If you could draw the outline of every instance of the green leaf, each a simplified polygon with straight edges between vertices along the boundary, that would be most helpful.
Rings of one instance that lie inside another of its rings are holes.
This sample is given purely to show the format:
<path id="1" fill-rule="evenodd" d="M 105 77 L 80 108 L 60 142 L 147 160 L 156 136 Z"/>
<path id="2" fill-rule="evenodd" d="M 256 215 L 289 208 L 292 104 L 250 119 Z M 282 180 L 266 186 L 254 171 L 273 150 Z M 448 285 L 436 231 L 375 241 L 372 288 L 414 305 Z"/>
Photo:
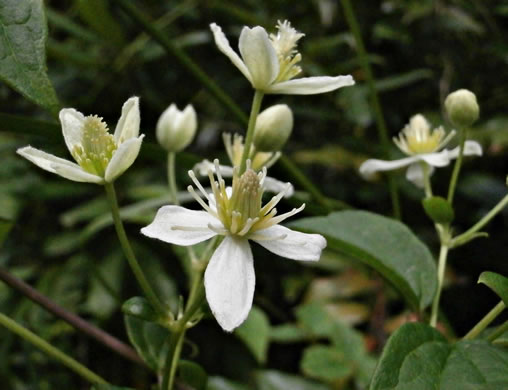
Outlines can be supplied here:
<path id="1" fill-rule="evenodd" d="M 206 389 L 207 383 L 207 375 L 203 368 L 199 365 L 193 362 L 185 360 L 181 360 L 178 364 L 178 376 L 185 384 L 190 385 L 193 389 L 198 390 L 202 390 Z"/>
<path id="2" fill-rule="evenodd" d="M 406 225 L 392 219 L 368 212 L 347 210 L 349 211 L 336 212 L 324 217 L 314 217 L 298 220 L 289 226 L 308 232 L 322 234 L 327 238 L 329 248 L 342 252 L 371 266 L 392 283 L 415 310 L 421 311 L 431 303 L 437 286 L 435 261 L 427 247 L 410 231 Z"/>
<path id="3" fill-rule="evenodd" d="M 46 65 L 45 46 L 47 34 L 47 26 L 44 11 L 44 2 L 40 0 L 0 0 L 0 78 L 31 101 L 53 113 L 57 112 L 59 104 L 54 90 L 46 72 Z"/>
<path id="4" fill-rule="evenodd" d="M 151 368 L 158 373 L 163 369 L 168 348 L 168 341 L 169 331 L 166 329 L 156 324 L 138 319 L 134 317 L 125 315 L 124 319 L 128 336 L 130 341 L 133 345 L 140 356 L 147 364 Z"/>
<path id="5" fill-rule="evenodd" d="M 508 306 L 508 278 L 496 273 L 487 271 L 481 274 L 478 280 L 478 283 L 482 283 L 486 285 L 496 293 L 503 301 L 506 306 Z"/>
<path id="6" fill-rule="evenodd" d="M 266 370 L 264 371 L 260 371 L 256 373 L 255 378 L 257 386 L 256 390 L 289 390 L 287 389 L 296 390 L 329 390 L 328 386 L 327 386 L 310 381 L 301 377 L 273 370 Z"/>
<path id="7" fill-rule="evenodd" d="M 108 41 L 119 45 L 123 43 L 124 39 L 121 25 L 117 21 L 110 13 L 107 0 L 78 0 L 77 5 L 82 19 L 87 22 L 90 27 Z"/>
<path id="8" fill-rule="evenodd" d="M 347 378 L 352 374 L 352 369 L 349 358 L 344 355 L 340 350 L 332 347 L 320 345 L 316 345 L 308 348 L 304 351 L 303 357 L 300 366 L 302 371 L 307 375 L 314 378 L 330 382 Z"/>
<path id="9" fill-rule="evenodd" d="M 128 300 L 122 305 L 122 311 L 127 315 L 135 317 L 146 321 L 153 322 L 157 322 L 158 318 L 158 314 L 154 310 L 147 300 L 143 297 L 133 297 Z"/>
<path id="10" fill-rule="evenodd" d="M 454 216 L 454 211 L 452 207 L 449 202 L 445 199 L 441 197 L 437 196 L 432 196 L 434 197 L 426 198 L 421 202 L 427 215 L 431 220 L 435 222 L 444 224 L 453 222 Z"/>
<path id="11" fill-rule="evenodd" d="M 370 390 L 382 389 L 387 390 L 400 390 L 404 389 L 419 390 L 433 389 L 440 390 L 454 389 L 469 390 L 498 390 L 506 389 L 508 385 L 508 352 L 481 340 L 469 341 L 461 341 L 455 344 L 450 344 L 439 332 L 425 324 L 419 323 L 408 323 L 399 328 L 390 338 L 384 349 L 379 363 L 373 375 Z"/>
<path id="12" fill-rule="evenodd" d="M 136 390 L 132 388 L 123 387 L 120 387 L 107 384 L 98 384 L 93 386 L 92 386 L 91 390 Z"/>
<path id="13" fill-rule="evenodd" d="M 240 338 L 249 349 L 260 364 L 265 363 L 267 358 L 267 351 L 270 339 L 270 326 L 268 318 L 264 312 L 255 306 L 253 306 L 246 321 L 241 326 L 235 330 L 235 334 Z"/>
<path id="14" fill-rule="evenodd" d="M 230 380 L 226 378 L 215 376 L 217 377 L 209 377 L 207 385 L 207 390 L 250 390 L 247 386 Z"/>
<path id="15" fill-rule="evenodd" d="M 304 341 L 308 339 L 310 335 L 305 330 L 295 325 L 291 324 L 283 324 L 276 326 L 272 326 L 270 330 L 270 338 L 272 342 L 283 343 L 291 343 Z"/>

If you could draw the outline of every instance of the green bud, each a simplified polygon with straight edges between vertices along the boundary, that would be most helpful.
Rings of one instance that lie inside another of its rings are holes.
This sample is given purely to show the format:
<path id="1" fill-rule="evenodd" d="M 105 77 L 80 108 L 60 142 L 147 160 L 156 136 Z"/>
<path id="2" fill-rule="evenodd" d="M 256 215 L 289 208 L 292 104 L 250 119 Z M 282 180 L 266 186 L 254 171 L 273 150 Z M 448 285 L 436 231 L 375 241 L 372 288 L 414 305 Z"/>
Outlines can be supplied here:
<path id="1" fill-rule="evenodd" d="M 183 111 L 178 110 L 175 104 L 171 104 L 162 114 L 159 119 L 156 126 L 156 137 L 161 146 L 169 152 L 176 152 L 180 151 L 189 145 L 192 141 L 195 135 L 197 128 L 197 118 L 196 113 L 192 105 L 187 105 Z"/>
<path id="2" fill-rule="evenodd" d="M 257 118 L 253 141 L 255 146 L 258 151 L 267 152 L 273 152 L 281 150 L 287 141 L 293 129 L 293 115 L 291 110 L 286 104 L 280 104 L 269 107 L 259 114 Z"/>
<path id="3" fill-rule="evenodd" d="M 479 117 L 479 106 L 475 94 L 468 90 L 464 89 L 460 89 L 448 95 L 444 102 L 447 113 L 450 120 L 453 125 L 459 127 L 459 128 L 471 126 Z"/>
<path id="4" fill-rule="evenodd" d="M 135 317 L 146 321 L 153 322 L 157 322 L 158 318 L 157 314 L 152 307 L 145 298 L 141 297 L 132 297 L 123 303 L 122 307 L 122 311 L 127 315 Z"/>
<path id="5" fill-rule="evenodd" d="M 423 206 L 426 213 L 430 219 L 437 223 L 443 224 L 447 224 L 452 222 L 454 218 L 454 211 L 452 207 L 449 202 L 445 199 L 438 196 L 427 198 L 422 201 Z"/>

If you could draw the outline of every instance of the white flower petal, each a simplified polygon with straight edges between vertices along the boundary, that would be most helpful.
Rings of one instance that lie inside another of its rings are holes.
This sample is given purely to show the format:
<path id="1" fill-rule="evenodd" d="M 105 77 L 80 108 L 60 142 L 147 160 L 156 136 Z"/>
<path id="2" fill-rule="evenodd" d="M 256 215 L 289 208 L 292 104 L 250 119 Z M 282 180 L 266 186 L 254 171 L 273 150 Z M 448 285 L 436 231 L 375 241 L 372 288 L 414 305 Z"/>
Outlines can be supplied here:
<path id="1" fill-rule="evenodd" d="M 215 42 L 220 51 L 228 57 L 232 62 L 242 73 L 252 84 L 252 79 L 248 69 L 246 65 L 238 55 L 231 47 L 226 37 L 222 31 L 221 27 L 214 23 L 211 23 L 210 27 L 213 33 Z"/>
<path id="2" fill-rule="evenodd" d="M 340 76 L 332 77 L 328 76 L 310 77 L 295 79 L 273 84 L 269 88 L 265 90 L 266 93 L 271 94 L 295 94 L 304 95 L 324 93 L 335 90 L 342 87 L 354 85 L 355 81 L 351 75 L 347 75 L 345 76 Z"/>
<path id="3" fill-rule="evenodd" d="M 321 255 L 322 250 L 326 247 L 326 239 L 322 236 L 318 234 L 310 234 L 298 232 L 279 225 L 276 225 L 265 229 L 257 231 L 256 235 L 272 238 L 279 236 L 285 236 L 284 238 L 272 240 L 253 240 L 268 250 L 280 256 L 296 260 L 307 261 L 318 261 Z"/>
<path id="4" fill-rule="evenodd" d="M 478 142 L 469 140 L 465 142 L 464 149 L 464 155 L 468 156 L 472 156 L 474 155 L 478 156 L 482 156 L 482 148 L 481 146 Z M 450 159 L 454 159 L 458 157 L 459 153 L 459 147 L 457 147 L 447 152 Z"/>
<path id="5" fill-rule="evenodd" d="M 411 182 L 415 185 L 420 188 L 424 188 L 424 179 L 423 170 L 421 164 L 422 163 L 414 163 L 409 166 L 406 172 L 406 179 Z M 428 166 L 428 170 L 429 176 L 431 176 L 435 170 L 433 166 Z"/>
<path id="6" fill-rule="evenodd" d="M 251 78 L 251 82 L 254 88 L 262 90 L 266 90 L 275 79 L 279 72 L 279 62 L 274 48 L 265 29 L 259 26 L 252 28 L 244 27 L 240 35 L 239 42 L 239 49 L 245 64 L 249 71 Z"/>
<path id="7" fill-rule="evenodd" d="M 396 169 L 407 166 L 419 160 L 419 156 L 413 156 L 405 158 L 402 159 L 389 161 L 374 159 L 370 159 L 366 161 L 360 166 L 359 171 L 362 176 L 367 179 L 371 178 L 376 172 L 381 171 L 395 170 Z"/>
<path id="8" fill-rule="evenodd" d="M 247 239 L 226 236 L 214 253 L 206 269 L 204 280 L 207 301 L 213 314 L 222 328 L 229 332 L 245 321 L 251 309 L 255 287 L 255 277 L 252 253 Z"/>
<path id="9" fill-rule="evenodd" d="M 141 233 L 149 237 L 158 239 L 168 243 L 184 246 L 193 245 L 206 240 L 216 235 L 216 233 L 208 228 L 208 223 L 216 226 L 220 224 L 218 220 L 204 211 L 189 210 L 180 206 L 171 206 L 164 206 L 160 208 L 151 224 L 141 229 Z M 183 230 L 177 229 L 173 229 L 180 227 L 184 228 Z"/>
<path id="10" fill-rule="evenodd" d="M 73 108 L 65 108 L 59 111 L 59 118 L 61 123 L 63 136 L 67 147 L 71 154 L 73 149 L 75 145 L 79 145 L 82 141 L 83 127 L 83 122 L 85 118 L 83 114 Z"/>
<path id="11" fill-rule="evenodd" d="M 444 150 L 440 152 L 439 152 L 416 155 L 420 160 L 424 161 L 431 166 L 438 167 L 443 167 L 449 165 L 450 161 L 449 152 L 448 150 Z"/>
<path id="12" fill-rule="evenodd" d="M 103 183 L 103 178 L 89 173 L 85 171 L 78 165 L 67 160 L 55 156 L 37 149 L 28 146 L 23 148 L 18 149 L 17 153 L 24 157 L 36 165 L 45 170 L 59 175 L 67 179 L 78 182 Z"/>
<path id="13" fill-rule="evenodd" d="M 136 138 L 132 138 L 120 144 L 120 145 L 113 155 L 106 169 L 105 174 L 105 178 L 106 182 L 112 182 L 127 169 L 132 165 L 139 153 L 142 141 L 144 134 Z"/>
<path id="14" fill-rule="evenodd" d="M 115 141 L 118 145 L 125 141 L 138 136 L 139 132 L 140 122 L 139 101 L 139 97 L 131 97 L 123 104 L 121 116 L 119 120 L 115 129 L 114 136 Z"/>
<path id="15" fill-rule="evenodd" d="M 264 181 L 263 186 L 264 189 L 269 192 L 278 193 L 285 191 L 288 183 L 280 181 L 274 178 L 266 176 Z M 294 192 L 294 187 L 290 184 L 289 190 L 287 190 L 286 194 L 283 196 L 286 198 L 293 196 Z"/>

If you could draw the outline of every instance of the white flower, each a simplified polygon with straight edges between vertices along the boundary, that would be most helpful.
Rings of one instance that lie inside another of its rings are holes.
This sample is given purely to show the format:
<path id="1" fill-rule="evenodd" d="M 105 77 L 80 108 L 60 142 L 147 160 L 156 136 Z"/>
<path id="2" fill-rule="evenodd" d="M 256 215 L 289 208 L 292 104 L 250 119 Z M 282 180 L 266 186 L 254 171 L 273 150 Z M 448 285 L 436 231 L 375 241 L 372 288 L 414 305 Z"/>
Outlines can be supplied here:
<path id="1" fill-rule="evenodd" d="M 297 32 L 288 21 L 279 22 L 277 26 L 278 33 L 269 35 L 264 28 L 257 26 L 252 28 L 244 27 L 241 32 L 239 40 L 239 49 L 241 57 L 232 49 L 221 28 L 213 22 L 210 26 L 216 43 L 220 51 L 225 54 L 250 82 L 254 88 L 268 94 L 315 94 L 327 92 L 346 86 L 354 85 L 354 81 L 351 75 L 331 77 L 327 76 L 317 77 L 309 77 L 290 80 L 301 72 L 301 68 L 297 64 L 301 59 L 301 54 L 296 50 L 297 42 L 304 34 Z"/>
<path id="2" fill-rule="evenodd" d="M 393 139 L 396 145 L 406 154 L 410 156 L 399 160 L 387 161 L 374 159 L 370 159 L 364 162 L 360 167 L 360 173 L 367 179 L 371 177 L 377 172 L 397 169 L 408 166 L 405 177 L 419 187 L 423 187 L 423 174 L 422 163 L 428 164 L 430 168 L 428 174 L 432 174 L 434 167 L 443 167 L 449 165 L 450 161 L 458 157 L 459 153 L 459 146 L 451 150 L 443 149 L 455 134 L 455 131 L 451 131 L 446 137 L 444 128 L 440 127 L 435 129 L 431 132 L 429 123 L 421 114 L 417 114 L 410 119 L 410 123 L 405 126 L 398 136 Z M 475 141 L 466 141 L 464 147 L 464 155 L 482 155 L 482 149 L 480 144 Z"/>
<path id="3" fill-rule="evenodd" d="M 125 102 L 122 108 L 122 112 L 113 136 L 108 131 L 107 125 L 96 115 L 86 116 L 72 108 L 62 109 L 59 114 L 64 140 L 69 151 L 77 164 L 55 156 L 29 146 L 18 149 L 16 152 L 44 170 L 57 174 L 72 181 L 102 184 L 106 182 L 111 183 L 128 168 L 132 165 L 139 152 L 144 135 L 139 135 L 140 116 L 139 109 L 139 101 L 138 97 L 132 97 Z"/>
<path id="4" fill-rule="evenodd" d="M 223 138 L 226 150 L 232 164 L 232 166 L 218 165 L 219 173 L 224 177 L 233 177 L 234 167 L 240 165 L 244 147 L 242 135 L 234 134 L 233 141 L 230 133 L 223 133 Z M 277 161 L 281 154 L 280 152 L 259 152 L 252 146 L 249 158 L 251 161 L 251 168 L 257 172 L 262 171 L 263 168 L 269 168 Z M 263 187 L 266 191 L 276 193 L 284 191 L 286 199 L 294 194 L 294 187 L 289 183 L 283 182 L 268 176 L 263 180 Z M 192 167 L 197 172 L 202 176 L 208 175 L 209 170 L 216 174 L 216 165 L 206 159 Z"/>
<path id="5" fill-rule="evenodd" d="M 178 152 L 182 150 L 191 143 L 195 135 L 197 128 L 197 118 L 196 113 L 192 105 L 187 105 L 183 111 L 180 111 L 175 104 L 171 104 L 161 115 L 156 126 L 156 137 L 159 143 L 168 151 Z"/>
<path id="6" fill-rule="evenodd" d="M 285 219 L 301 211 L 304 205 L 285 214 L 277 216 L 276 205 L 284 195 L 284 191 L 272 198 L 266 205 L 262 206 L 261 201 L 263 190 L 262 183 L 266 176 L 266 169 L 261 173 L 256 173 L 249 167 L 241 177 L 234 173 L 232 188 L 227 188 L 217 166 L 217 182 L 210 170 L 209 174 L 213 194 L 208 194 L 196 178 L 192 170 L 189 175 L 203 196 L 208 200 L 208 205 L 199 197 L 191 185 L 187 188 L 206 211 L 189 210 L 179 206 L 165 206 L 159 209 L 153 222 L 141 230 L 144 235 L 177 245 L 190 246 L 219 235 L 226 236 L 214 252 L 206 269 L 204 280 L 207 301 L 216 319 L 224 330 L 231 331 L 242 323 L 246 319 L 251 308 L 255 286 L 255 277 L 252 253 L 249 244 L 249 240 L 254 241 L 277 255 L 296 260 L 309 261 L 318 261 L 327 241 L 321 235 L 300 233 L 279 225 Z"/>

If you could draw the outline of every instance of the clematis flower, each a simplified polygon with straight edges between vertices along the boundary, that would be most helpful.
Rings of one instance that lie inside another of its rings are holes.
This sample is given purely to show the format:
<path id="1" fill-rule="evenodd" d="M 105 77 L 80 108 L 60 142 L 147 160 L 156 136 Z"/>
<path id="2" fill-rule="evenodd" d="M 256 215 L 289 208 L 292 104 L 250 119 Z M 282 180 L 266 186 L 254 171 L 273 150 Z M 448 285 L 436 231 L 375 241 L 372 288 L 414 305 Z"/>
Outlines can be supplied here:
<path id="1" fill-rule="evenodd" d="M 239 166 L 243 152 L 243 136 L 234 133 L 233 140 L 230 133 L 223 133 L 223 139 L 226 151 L 231 162 L 232 166 L 222 165 L 217 165 L 222 177 L 233 177 L 234 166 Z M 251 167 L 254 171 L 259 172 L 264 168 L 270 168 L 278 159 L 282 154 L 279 152 L 262 152 L 256 151 L 253 145 L 250 152 Z M 289 183 L 285 183 L 274 178 L 266 176 L 263 182 L 263 189 L 269 192 L 278 193 L 284 191 L 286 199 L 294 194 L 294 187 Z M 196 164 L 193 169 L 202 176 L 206 176 L 210 170 L 216 174 L 216 164 L 206 159 L 201 162 Z"/>
<path id="2" fill-rule="evenodd" d="M 264 28 L 257 26 L 252 28 L 244 27 L 241 32 L 239 40 L 239 49 L 241 57 L 232 49 L 220 26 L 214 23 L 210 25 L 216 43 L 220 51 L 225 54 L 250 82 L 253 88 L 268 94 L 299 94 L 303 95 L 325 93 L 346 86 L 354 85 L 354 81 L 351 75 L 331 77 L 327 76 L 302 78 L 291 80 L 301 72 L 301 68 L 298 64 L 301 60 L 301 54 L 296 50 L 297 42 L 305 35 L 292 28 L 289 21 L 279 22 L 277 26 L 278 34 L 268 34 Z"/>
<path id="3" fill-rule="evenodd" d="M 424 178 L 422 164 L 427 164 L 429 167 L 429 174 L 432 174 L 434 167 L 443 167 L 449 165 L 450 161 L 458 157 L 459 153 L 459 146 L 451 150 L 443 149 L 455 135 L 454 129 L 446 136 L 443 127 L 436 128 L 431 131 L 431 127 L 429 123 L 422 114 L 417 114 L 411 118 L 409 122 L 400 133 L 398 137 L 393 138 L 394 143 L 398 146 L 401 151 L 410 156 L 399 160 L 387 161 L 374 159 L 370 159 L 364 162 L 360 167 L 360 173 L 367 179 L 373 176 L 375 172 L 392 170 L 404 167 L 408 167 L 405 177 L 419 187 L 423 187 L 423 182 Z M 481 145 L 475 141 L 466 141 L 464 147 L 464 155 L 473 155 L 482 156 L 482 151 Z"/>
<path id="4" fill-rule="evenodd" d="M 263 182 L 266 177 L 266 169 L 259 173 L 255 173 L 248 164 L 247 169 L 240 177 L 235 169 L 232 188 L 227 188 L 218 168 L 218 160 L 215 160 L 217 181 L 210 170 L 209 176 L 213 194 L 208 194 L 196 178 L 193 171 L 188 172 L 194 183 L 208 203 L 204 202 L 191 185 L 189 191 L 206 211 L 191 210 L 178 206 L 165 206 L 159 209 L 153 222 L 141 230 L 144 235 L 177 245 L 190 246 L 219 235 L 225 237 L 213 254 L 205 271 L 204 281 L 207 301 L 216 319 L 224 330 L 231 331 L 242 323 L 246 319 L 251 308 L 255 286 L 255 277 L 253 259 L 249 241 L 254 241 L 277 255 L 296 260 L 307 261 L 318 261 L 327 241 L 320 235 L 297 232 L 279 225 L 285 219 L 301 211 L 304 205 L 287 213 L 278 216 L 275 207 L 284 195 L 284 191 L 275 196 L 266 204 L 262 206 Z"/>
<path id="5" fill-rule="evenodd" d="M 139 135 L 140 116 L 139 109 L 139 101 L 138 97 L 132 97 L 125 102 L 122 108 L 122 112 L 113 135 L 109 133 L 106 123 L 99 117 L 95 115 L 86 116 L 73 108 L 65 108 L 60 111 L 59 117 L 66 146 L 77 164 L 29 146 L 18 149 L 16 152 L 44 170 L 54 173 L 73 181 L 101 184 L 112 182 L 128 168 L 132 165 L 139 152 L 144 135 Z"/>

